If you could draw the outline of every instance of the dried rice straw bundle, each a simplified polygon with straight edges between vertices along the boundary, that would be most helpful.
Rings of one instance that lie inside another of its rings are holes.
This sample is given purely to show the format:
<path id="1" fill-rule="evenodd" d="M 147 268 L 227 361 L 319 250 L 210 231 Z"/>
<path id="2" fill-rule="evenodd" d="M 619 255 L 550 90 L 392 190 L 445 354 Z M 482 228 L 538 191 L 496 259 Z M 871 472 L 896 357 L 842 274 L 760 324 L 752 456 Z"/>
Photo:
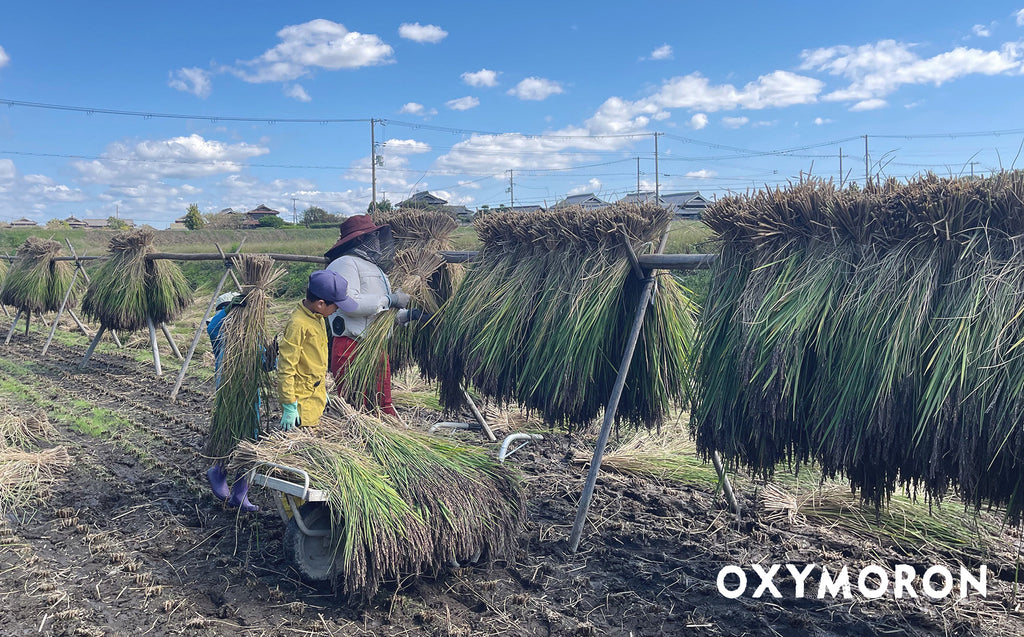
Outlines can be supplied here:
<path id="1" fill-rule="evenodd" d="M 260 408 L 263 396 L 274 396 L 274 386 L 271 381 L 266 358 L 268 344 L 267 333 L 267 307 L 274 288 L 283 271 L 275 267 L 272 259 L 265 255 L 238 255 L 232 259 L 243 285 L 242 293 L 221 323 L 222 358 L 218 372 L 218 382 L 211 418 L 211 428 L 204 454 L 213 458 L 225 458 L 240 440 L 257 439 L 261 430 Z"/>
<path id="2" fill-rule="evenodd" d="M 652 251 L 668 225 L 671 214 L 655 206 L 617 205 L 598 210 L 569 207 L 538 213 L 495 212 L 478 219 L 475 226 L 484 245 L 459 289 L 437 315 L 438 328 L 427 373 L 441 381 L 441 400 L 446 409 L 457 409 L 462 399 L 459 385 L 470 382 L 485 395 L 539 412 L 549 424 L 562 424 L 570 429 L 591 423 L 606 403 L 617 373 L 623 347 L 643 285 L 629 267 L 627 242 L 638 255 Z M 659 276 L 658 289 L 631 367 L 617 419 L 635 426 L 653 426 L 662 421 L 671 403 L 681 403 L 685 395 L 688 348 L 694 313 L 684 289 L 670 276 Z"/>
<path id="3" fill-rule="evenodd" d="M 56 430 L 43 413 L 27 417 L 28 418 L 6 411 L 0 414 L 0 447 L 16 446 L 22 448 L 30 447 L 41 441 L 45 441 L 55 435 Z"/>
<path id="4" fill-rule="evenodd" d="M 106 328 L 121 331 L 133 331 L 146 328 L 150 319 L 156 325 L 173 321 L 192 300 L 192 291 L 178 264 L 165 260 L 147 260 L 147 255 L 155 250 L 154 245 L 155 231 L 150 228 L 139 228 L 119 232 L 112 237 L 108 247 L 109 257 L 92 277 L 83 302 L 83 311 Z"/>
<path id="5" fill-rule="evenodd" d="M 65 447 L 61 446 L 37 452 L 28 452 L 12 447 L 0 449 L 0 514 L 5 514 L 9 511 L 27 506 L 36 500 L 45 496 L 56 477 L 70 466 L 71 460 Z"/>
<path id="6" fill-rule="evenodd" d="M 53 261 L 54 257 L 59 256 L 61 248 L 59 242 L 30 237 L 18 249 L 15 259 L 5 277 L 0 295 L 0 304 L 13 306 L 22 312 L 39 314 L 58 310 L 72 278 L 73 270 L 71 265 L 64 261 Z"/>

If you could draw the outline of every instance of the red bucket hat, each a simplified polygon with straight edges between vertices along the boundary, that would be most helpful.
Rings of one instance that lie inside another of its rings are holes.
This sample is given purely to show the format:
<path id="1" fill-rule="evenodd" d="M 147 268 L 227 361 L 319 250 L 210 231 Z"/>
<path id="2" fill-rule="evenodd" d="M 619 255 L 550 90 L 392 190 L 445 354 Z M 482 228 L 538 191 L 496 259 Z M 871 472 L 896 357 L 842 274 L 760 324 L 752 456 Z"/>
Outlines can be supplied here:
<path id="1" fill-rule="evenodd" d="M 325 253 L 325 257 L 332 260 L 344 251 L 343 247 L 358 238 L 387 226 L 377 226 L 369 214 L 352 216 L 348 218 L 339 226 L 340 232 L 340 237 L 334 246 Z"/>

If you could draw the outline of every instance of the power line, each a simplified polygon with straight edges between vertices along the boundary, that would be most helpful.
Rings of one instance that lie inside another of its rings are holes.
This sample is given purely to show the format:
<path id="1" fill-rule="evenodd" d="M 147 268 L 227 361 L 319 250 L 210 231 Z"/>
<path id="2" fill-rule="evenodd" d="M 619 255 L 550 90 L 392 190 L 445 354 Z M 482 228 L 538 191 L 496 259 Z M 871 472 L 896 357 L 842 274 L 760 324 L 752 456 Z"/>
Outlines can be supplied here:
<path id="1" fill-rule="evenodd" d="M 10 107 L 23 107 L 62 111 L 80 112 L 87 114 L 98 114 L 139 117 L 146 119 L 160 119 L 203 120 L 212 122 L 226 121 L 273 124 L 282 123 L 311 123 L 322 124 L 368 122 L 371 118 L 267 118 L 232 116 L 183 114 L 135 111 L 41 103 L 16 100 L 0 99 L 0 104 L 5 104 Z"/>

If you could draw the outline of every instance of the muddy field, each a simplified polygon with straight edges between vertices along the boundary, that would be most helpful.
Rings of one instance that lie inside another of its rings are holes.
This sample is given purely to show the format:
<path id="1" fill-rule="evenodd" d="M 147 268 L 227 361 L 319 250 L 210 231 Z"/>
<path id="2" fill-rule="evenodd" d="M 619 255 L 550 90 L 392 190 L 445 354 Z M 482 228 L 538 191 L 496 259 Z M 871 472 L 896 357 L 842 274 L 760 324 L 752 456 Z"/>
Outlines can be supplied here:
<path id="1" fill-rule="evenodd" d="M 737 524 L 712 490 L 677 487 L 608 474 L 600 479 L 588 527 L 578 554 L 569 553 L 568 536 L 585 470 L 569 461 L 574 450 L 589 453 L 587 441 L 570 441 L 556 434 L 512 457 L 522 470 L 530 511 L 515 555 L 509 561 L 461 568 L 392 584 L 366 606 L 305 585 L 280 555 L 284 526 L 266 493 L 254 488 L 251 498 L 263 508 L 258 514 L 240 516 L 215 500 L 206 487 L 201 449 L 211 402 L 212 383 L 189 378 L 176 404 L 167 400 L 177 367 L 156 380 L 151 367 L 122 353 L 97 353 L 88 371 L 76 370 L 85 345 L 54 343 L 45 361 L 39 360 L 40 336 L 16 338 L 0 352 L 0 395 L 24 414 L 44 411 L 60 433 L 53 443 L 67 446 L 74 463 L 42 504 L 0 520 L 0 635 L 18 635 L 658 635 L 1024 635 L 1023 593 L 1016 590 L 1019 535 L 1012 529 L 985 559 L 990 568 L 988 596 L 944 600 L 842 599 L 795 599 L 791 579 L 777 578 L 785 597 L 760 599 L 725 599 L 716 589 L 717 571 L 726 564 L 815 564 L 856 569 L 865 563 L 957 566 L 954 557 L 922 550 L 908 555 L 831 528 L 765 520 L 752 493 L 743 492 L 744 519 Z M 421 410 L 420 426 L 434 414 Z M 752 585 L 760 580 L 747 568 Z"/>

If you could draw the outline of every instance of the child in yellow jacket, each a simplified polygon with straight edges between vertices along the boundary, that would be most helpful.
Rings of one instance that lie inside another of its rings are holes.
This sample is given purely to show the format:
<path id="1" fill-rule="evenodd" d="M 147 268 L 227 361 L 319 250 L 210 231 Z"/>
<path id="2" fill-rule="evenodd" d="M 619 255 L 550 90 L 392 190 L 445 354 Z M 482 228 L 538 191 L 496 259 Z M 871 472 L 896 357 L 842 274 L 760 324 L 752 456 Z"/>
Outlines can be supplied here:
<path id="1" fill-rule="evenodd" d="M 280 342 L 277 365 L 279 399 L 283 406 L 282 429 L 286 431 L 297 425 L 314 426 L 318 424 L 326 406 L 326 391 L 325 382 L 328 366 L 328 345 L 325 319 L 339 309 L 346 311 L 353 311 L 358 303 L 347 296 L 348 283 L 339 273 L 328 270 L 318 270 L 310 275 L 306 297 L 292 313 Z"/>

